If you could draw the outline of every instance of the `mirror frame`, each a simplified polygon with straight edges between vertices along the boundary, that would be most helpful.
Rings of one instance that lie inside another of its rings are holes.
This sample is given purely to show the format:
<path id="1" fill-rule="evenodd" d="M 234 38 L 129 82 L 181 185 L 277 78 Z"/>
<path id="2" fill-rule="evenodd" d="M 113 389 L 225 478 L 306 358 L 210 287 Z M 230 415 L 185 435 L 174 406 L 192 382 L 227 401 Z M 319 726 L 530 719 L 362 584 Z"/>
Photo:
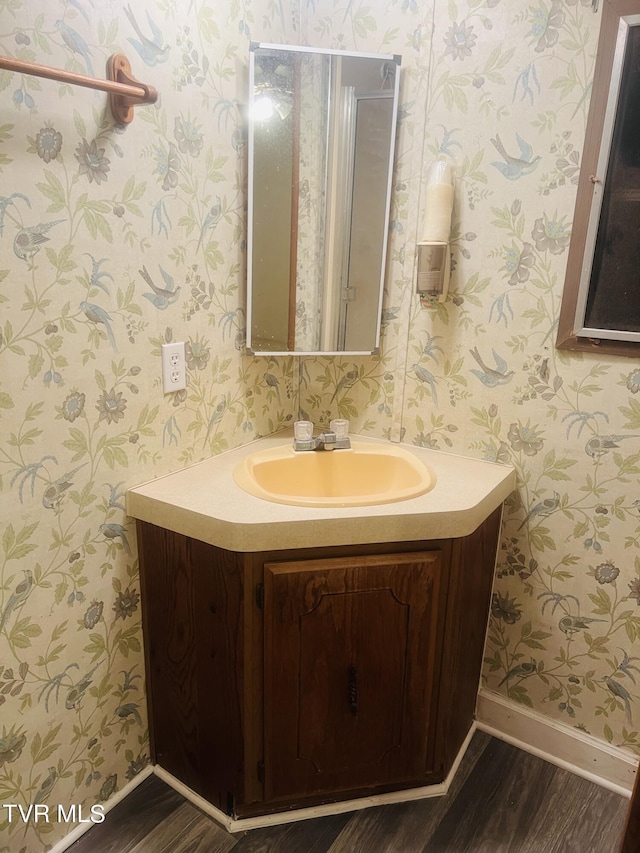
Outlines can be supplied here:
<path id="1" fill-rule="evenodd" d="M 395 162 L 395 151 L 397 131 L 399 92 L 399 84 L 401 57 L 397 55 L 344 51 L 304 46 L 276 44 L 261 42 L 251 42 L 250 46 L 248 140 L 248 179 L 247 235 L 246 346 L 246 354 L 254 356 L 313 356 L 336 355 L 340 356 L 377 355 L 379 351 L 384 285 L 386 273 L 392 188 Z M 323 55 L 372 59 L 382 62 L 393 62 L 396 66 L 394 85 L 392 91 L 393 99 L 386 193 L 384 205 L 384 229 L 382 247 L 377 315 L 374 348 L 365 350 L 317 350 L 311 351 L 295 349 L 272 351 L 254 349 L 252 345 L 252 327 L 253 307 L 252 303 L 253 283 L 253 272 L 252 267 L 254 232 L 254 174 L 253 166 L 255 145 L 254 132 L 254 123 L 251 116 L 251 107 L 254 99 L 255 81 L 254 62 L 255 50 L 264 49 Z"/>

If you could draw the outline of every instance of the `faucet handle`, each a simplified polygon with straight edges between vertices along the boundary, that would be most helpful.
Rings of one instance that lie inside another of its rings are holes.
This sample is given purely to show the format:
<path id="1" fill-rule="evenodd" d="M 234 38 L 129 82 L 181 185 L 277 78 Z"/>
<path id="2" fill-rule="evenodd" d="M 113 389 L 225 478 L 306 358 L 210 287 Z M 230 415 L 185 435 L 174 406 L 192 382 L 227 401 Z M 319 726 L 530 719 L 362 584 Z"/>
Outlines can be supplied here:
<path id="1" fill-rule="evenodd" d="M 313 437 L 313 423 L 310 421 L 302 420 L 294 423 L 294 437 L 297 442 L 311 441 Z"/>
<path id="2" fill-rule="evenodd" d="M 330 421 L 330 429 L 335 436 L 334 447 L 340 449 L 346 449 L 351 447 L 351 443 L 349 437 L 349 420 L 337 418 Z"/>
<path id="3" fill-rule="evenodd" d="M 294 440 L 293 445 L 294 451 L 298 451 L 311 450 L 315 449 L 313 434 L 313 423 L 309 421 L 298 421 L 294 423 Z"/>
<path id="4" fill-rule="evenodd" d="M 347 439 L 349 431 L 349 421 L 346 419 L 333 419 L 330 423 L 330 430 L 335 433 L 337 440 Z"/>

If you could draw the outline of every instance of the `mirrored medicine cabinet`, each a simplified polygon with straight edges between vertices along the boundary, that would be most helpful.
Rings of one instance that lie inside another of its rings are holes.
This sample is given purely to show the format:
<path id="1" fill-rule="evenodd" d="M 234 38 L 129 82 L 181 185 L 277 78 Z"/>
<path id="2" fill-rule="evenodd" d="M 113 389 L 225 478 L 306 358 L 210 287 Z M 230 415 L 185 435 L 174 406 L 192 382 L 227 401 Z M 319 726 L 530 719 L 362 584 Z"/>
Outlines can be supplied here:
<path id="1" fill-rule="evenodd" d="M 247 350 L 254 355 L 315 354 L 370 354 L 377 350 L 379 342 L 399 86 L 400 57 L 252 43 L 250 56 L 247 301 Z"/>
<path id="2" fill-rule="evenodd" d="M 558 348 L 640 357 L 640 113 L 638 109 L 640 94 L 640 0 L 605 0 L 604 4 L 585 143 L 577 196 L 557 340 Z"/>

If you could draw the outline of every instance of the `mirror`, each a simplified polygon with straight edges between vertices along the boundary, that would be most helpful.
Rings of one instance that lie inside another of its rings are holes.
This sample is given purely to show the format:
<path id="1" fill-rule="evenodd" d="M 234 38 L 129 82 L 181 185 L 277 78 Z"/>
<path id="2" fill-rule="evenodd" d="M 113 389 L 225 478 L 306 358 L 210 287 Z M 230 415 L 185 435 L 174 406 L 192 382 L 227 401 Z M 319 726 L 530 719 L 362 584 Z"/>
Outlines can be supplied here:
<path id="1" fill-rule="evenodd" d="M 379 342 L 399 81 L 400 57 L 251 43 L 250 59 L 247 306 L 247 350 L 253 354 L 369 354 L 377 350 Z"/>

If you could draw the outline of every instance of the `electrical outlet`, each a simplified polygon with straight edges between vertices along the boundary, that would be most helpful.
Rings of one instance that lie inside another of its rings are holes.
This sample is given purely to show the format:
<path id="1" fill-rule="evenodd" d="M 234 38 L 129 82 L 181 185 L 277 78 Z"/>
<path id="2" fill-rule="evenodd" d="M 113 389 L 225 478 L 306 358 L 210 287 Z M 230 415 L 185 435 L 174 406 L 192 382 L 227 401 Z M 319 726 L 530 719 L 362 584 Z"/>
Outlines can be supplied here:
<path id="1" fill-rule="evenodd" d="M 163 389 L 164 393 L 170 393 L 185 389 L 186 385 L 185 342 L 162 344 L 162 363 Z"/>

